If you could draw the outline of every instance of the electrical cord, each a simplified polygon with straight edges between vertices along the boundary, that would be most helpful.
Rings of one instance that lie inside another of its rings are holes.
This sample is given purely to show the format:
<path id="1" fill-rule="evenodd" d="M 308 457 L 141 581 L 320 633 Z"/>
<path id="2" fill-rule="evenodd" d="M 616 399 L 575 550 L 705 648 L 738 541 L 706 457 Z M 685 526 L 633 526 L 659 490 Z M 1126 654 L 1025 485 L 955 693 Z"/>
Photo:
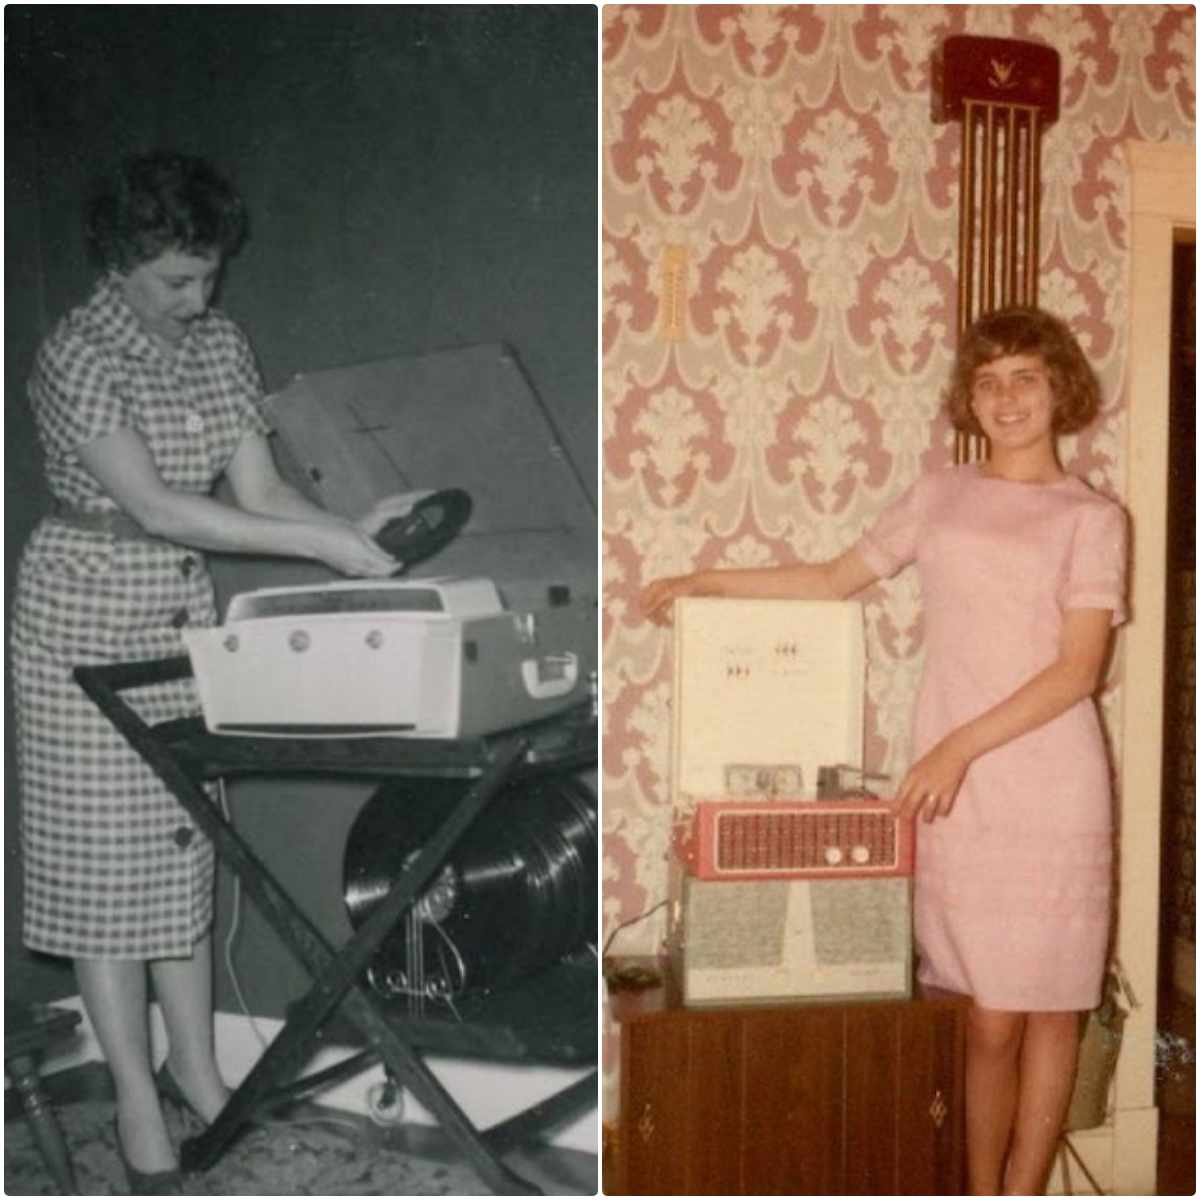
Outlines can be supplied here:
<path id="1" fill-rule="evenodd" d="M 601 956 L 602 960 L 608 956 L 611 947 L 618 934 L 624 930 L 638 924 L 647 919 L 656 912 L 668 906 L 670 900 L 664 899 L 639 915 L 619 924 L 614 928 L 605 942 Z"/>
<path id="2" fill-rule="evenodd" d="M 230 924 L 222 945 L 224 964 L 239 1007 L 251 1030 L 264 1051 L 270 1046 L 270 1039 L 261 1028 L 250 1009 L 235 965 L 234 952 L 241 925 L 242 886 L 240 876 L 233 872 Z M 257 1124 L 269 1128 L 297 1128 L 316 1125 L 329 1125 L 359 1132 L 358 1126 L 350 1118 L 316 1113 L 311 1115 L 282 1118 L 268 1117 L 258 1119 Z M 378 1091 L 384 1085 L 374 1084 L 367 1089 L 367 1117 L 378 1126 L 392 1123 L 384 1116 L 385 1106 Z M 217 786 L 220 809 L 226 821 L 232 825 L 231 811 L 223 779 L 217 779 Z M 396 1097 L 391 1097 L 386 1107 L 400 1113 L 403 1108 Z"/>
<path id="3" fill-rule="evenodd" d="M 234 949 L 241 926 L 241 913 L 242 891 L 240 876 L 234 871 L 232 882 L 232 895 L 230 925 L 223 943 L 223 960 L 238 1004 L 252 1031 L 264 1050 L 269 1046 L 269 1039 L 263 1032 L 249 1009 L 234 962 Z M 217 779 L 217 786 L 221 811 L 227 823 L 232 824 L 232 818 L 225 786 L 223 779 Z"/>

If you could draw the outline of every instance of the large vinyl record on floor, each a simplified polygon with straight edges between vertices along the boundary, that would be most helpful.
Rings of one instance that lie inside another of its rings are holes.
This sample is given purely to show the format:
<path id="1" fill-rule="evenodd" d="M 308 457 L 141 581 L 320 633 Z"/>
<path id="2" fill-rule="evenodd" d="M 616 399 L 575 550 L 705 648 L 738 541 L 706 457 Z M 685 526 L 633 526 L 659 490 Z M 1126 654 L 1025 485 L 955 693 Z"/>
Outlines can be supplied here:
<path id="1" fill-rule="evenodd" d="M 555 965 L 569 952 L 597 937 L 597 803 L 591 788 L 573 776 L 544 776 L 510 783 L 495 795 L 456 846 L 416 903 L 382 943 L 368 972 L 373 987 L 386 997 L 421 1002 L 474 997 L 500 990 Z M 388 781 L 365 804 L 350 833 L 345 854 L 344 889 L 351 922 L 361 925 L 432 836 L 471 782 L 437 777 Z"/>

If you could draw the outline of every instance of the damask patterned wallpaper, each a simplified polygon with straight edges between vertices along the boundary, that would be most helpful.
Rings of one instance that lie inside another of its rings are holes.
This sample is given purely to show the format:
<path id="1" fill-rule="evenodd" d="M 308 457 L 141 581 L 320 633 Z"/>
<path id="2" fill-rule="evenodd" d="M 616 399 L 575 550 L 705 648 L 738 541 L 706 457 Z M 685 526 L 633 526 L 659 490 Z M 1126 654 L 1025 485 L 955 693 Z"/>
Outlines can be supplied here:
<path id="1" fill-rule="evenodd" d="M 1063 447 L 1065 466 L 1117 496 L 1124 476 L 1124 348 L 1128 269 L 1126 139 L 1195 143 L 1195 27 L 1191 5 L 1028 5 L 605 5 L 603 11 L 603 129 L 604 921 L 615 951 L 652 954 L 663 932 L 659 917 L 635 921 L 667 896 L 670 635 L 640 620 L 636 596 L 646 580 L 704 565 L 760 565 L 787 558 L 828 558 L 853 541 L 867 522 L 922 470 L 951 460 L 952 437 L 939 403 L 955 342 L 959 126 L 931 120 L 931 59 L 942 38 L 959 32 L 1050 43 L 1062 56 L 1061 114 L 1043 138 L 1039 303 L 1071 321 L 1101 377 L 1108 401 L 1101 421 Z M 869 648 L 867 766 L 901 772 L 922 644 L 919 597 L 910 571 L 864 596 Z M 1107 697 L 1109 721 L 1120 721 L 1119 685 Z"/>

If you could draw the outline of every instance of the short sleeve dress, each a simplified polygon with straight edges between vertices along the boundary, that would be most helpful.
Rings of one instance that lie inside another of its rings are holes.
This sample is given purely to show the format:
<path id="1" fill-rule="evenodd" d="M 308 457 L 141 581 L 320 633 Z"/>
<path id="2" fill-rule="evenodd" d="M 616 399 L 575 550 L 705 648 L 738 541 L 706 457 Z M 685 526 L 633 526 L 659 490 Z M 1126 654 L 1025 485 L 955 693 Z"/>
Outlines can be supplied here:
<path id="1" fill-rule="evenodd" d="M 208 494 L 247 432 L 266 433 L 258 371 L 247 341 L 235 323 L 214 309 L 193 323 L 175 358 L 168 358 L 147 337 L 116 285 L 106 280 L 56 327 L 39 351 L 28 387 L 57 512 L 39 524 L 21 556 L 11 627 L 25 893 L 24 940 L 31 949 L 71 957 L 138 960 L 186 956 L 213 921 L 213 848 L 172 796 L 72 680 L 75 665 L 171 657 L 183 653 L 180 628 L 215 622 L 212 581 L 201 553 L 166 541 L 120 537 L 70 521 L 72 512 L 113 512 L 114 504 L 78 460 L 79 447 L 126 426 L 141 434 L 169 488 Z M 127 697 L 146 719 L 155 723 L 197 711 L 191 681 L 134 690 Z"/>
<path id="2" fill-rule="evenodd" d="M 1108 756 L 1095 702 L 1089 697 L 1044 725 L 982 756 L 970 766 L 950 817 L 918 826 L 914 923 L 922 982 L 973 996 L 981 1006 L 1003 1011 L 1084 1011 L 1098 1004 L 1108 948 L 1112 883 L 1112 805 Z M 1025 484 L 993 479 L 972 463 L 922 476 L 865 534 L 857 550 L 880 576 L 889 576 L 910 562 L 918 569 L 925 615 L 926 656 L 914 717 L 912 756 L 917 759 L 956 727 L 997 704 L 1056 658 L 1064 611 L 1073 608 L 1110 608 L 1115 625 L 1124 620 L 1127 525 L 1123 509 L 1072 476 L 1051 484 Z"/>

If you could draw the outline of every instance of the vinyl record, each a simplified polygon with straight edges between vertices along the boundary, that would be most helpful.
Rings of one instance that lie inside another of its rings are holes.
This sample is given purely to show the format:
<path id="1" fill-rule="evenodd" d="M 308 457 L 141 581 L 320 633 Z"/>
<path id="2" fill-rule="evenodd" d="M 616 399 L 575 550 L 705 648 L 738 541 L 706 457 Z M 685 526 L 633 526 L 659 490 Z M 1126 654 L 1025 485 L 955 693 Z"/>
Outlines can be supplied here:
<path id="1" fill-rule="evenodd" d="M 401 564 L 398 575 L 441 549 L 457 535 L 469 519 L 472 509 L 471 497 L 462 489 L 446 489 L 432 494 L 418 501 L 406 515 L 388 521 L 374 538 L 378 544 Z"/>
<path id="2" fill-rule="evenodd" d="M 575 777 L 563 775 L 513 782 L 499 791 L 452 850 L 446 862 L 410 910 L 383 941 L 367 974 L 372 987 L 389 998 L 447 1002 L 490 994 L 558 963 L 565 955 L 597 937 L 597 801 L 591 789 Z M 352 924 L 361 925 L 432 836 L 471 783 L 463 780 L 423 778 L 391 781 L 380 788 L 361 810 L 348 838 L 344 871 L 344 894 Z"/>

